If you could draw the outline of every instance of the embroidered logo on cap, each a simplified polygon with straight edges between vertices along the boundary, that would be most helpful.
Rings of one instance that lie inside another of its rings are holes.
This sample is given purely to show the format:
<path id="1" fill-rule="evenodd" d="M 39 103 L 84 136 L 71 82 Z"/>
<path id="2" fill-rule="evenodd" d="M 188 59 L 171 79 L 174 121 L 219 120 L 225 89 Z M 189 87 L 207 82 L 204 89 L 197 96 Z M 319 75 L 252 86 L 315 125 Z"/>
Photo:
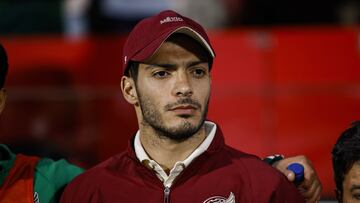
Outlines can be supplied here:
<path id="1" fill-rule="evenodd" d="M 160 21 L 160 25 L 161 24 L 172 22 L 177 22 L 182 21 L 184 20 L 180 17 L 166 17 L 166 18 Z"/>
<path id="2" fill-rule="evenodd" d="M 235 197 L 233 193 L 231 192 L 228 198 L 223 197 L 221 196 L 217 196 L 211 197 L 204 201 L 203 203 L 235 203 Z"/>

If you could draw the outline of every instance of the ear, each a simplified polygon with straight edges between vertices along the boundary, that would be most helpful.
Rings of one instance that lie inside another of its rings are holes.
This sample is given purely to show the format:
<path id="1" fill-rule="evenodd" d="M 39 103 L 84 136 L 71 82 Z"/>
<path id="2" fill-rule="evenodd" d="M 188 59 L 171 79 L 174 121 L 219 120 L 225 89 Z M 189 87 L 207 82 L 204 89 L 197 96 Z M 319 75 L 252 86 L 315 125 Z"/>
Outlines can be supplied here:
<path id="1" fill-rule="evenodd" d="M 6 100 L 7 95 L 5 87 L 4 89 L 3 87 L 0 91 L 0 113 L 2 112 L 5 106 Z"/>
<path id="2" fill-rule="evenodd" d="M 124 97 L 129 103 L 134 105 L 138 103 L 138 99 L 136 90 L 134 81 L 132 78 L 125 76 L 124 75 L 121 79 L 121 89 Z"/>

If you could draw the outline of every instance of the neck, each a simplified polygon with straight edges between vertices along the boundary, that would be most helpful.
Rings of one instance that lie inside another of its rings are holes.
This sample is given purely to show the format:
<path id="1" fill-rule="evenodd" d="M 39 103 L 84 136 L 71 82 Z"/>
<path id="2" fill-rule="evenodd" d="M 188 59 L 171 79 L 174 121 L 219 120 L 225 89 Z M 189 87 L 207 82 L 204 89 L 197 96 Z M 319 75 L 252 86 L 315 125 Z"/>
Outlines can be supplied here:
<path id="1" fill-rule="evenodd" d="M 142 145 L 150 158 L 154 160 L 163 168 L 165 172 L 169 172 L 172 169 L 176 162 L 185 160 L 204 140 L 206 137 L 205 126 L 203 125 L 198 132 L 189 138 L 183 141 L 176 141 L 169 138 L 162 137 L 158 135 L 158 134 L 153 128 L 149 127 L 143 127 L 145 126 L 140 127 L 140 140 Z"/>

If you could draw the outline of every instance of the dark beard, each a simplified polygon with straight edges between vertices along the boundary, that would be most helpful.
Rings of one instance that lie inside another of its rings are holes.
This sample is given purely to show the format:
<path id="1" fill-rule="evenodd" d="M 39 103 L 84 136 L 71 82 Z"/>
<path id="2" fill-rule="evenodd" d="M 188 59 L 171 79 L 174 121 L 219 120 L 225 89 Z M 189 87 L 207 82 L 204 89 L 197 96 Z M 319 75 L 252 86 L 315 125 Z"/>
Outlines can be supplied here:
<path id="1" fill-rule="evenodd" d="M 163 121 L 161 118 L 161 114 L 154 104 L 147 98 L 143 98 L 139 93 L 139 91 L 137 91 L 140 104 L 140 107 L 142 111 L 143 119 L 142 124 L 151 126 L 156 132 L 156 134 L 162 138 L 168 138 L 175 141 L 180 142 L 184 141 L 191 137 L 198 132 L 203 125 L 207 114 L 208 106 L 208 100 L 202 113 L 201 118 L 198 124 L 194 125 L 189 122 L 185 120 L 178 126 L 173 128 L 169 128 L 165 126 Z M 189 98 L 185 98 L 180 100 L 173 104 L 169 104 L 165 106 L 165 112 L 173 106 L 181 104 L 190 104 L 197 107 L 201 110 L 201 106 L 198 102 L 193 100 Z M 187 114 L 179 117 L 187 118 L 189 117 Z"/>

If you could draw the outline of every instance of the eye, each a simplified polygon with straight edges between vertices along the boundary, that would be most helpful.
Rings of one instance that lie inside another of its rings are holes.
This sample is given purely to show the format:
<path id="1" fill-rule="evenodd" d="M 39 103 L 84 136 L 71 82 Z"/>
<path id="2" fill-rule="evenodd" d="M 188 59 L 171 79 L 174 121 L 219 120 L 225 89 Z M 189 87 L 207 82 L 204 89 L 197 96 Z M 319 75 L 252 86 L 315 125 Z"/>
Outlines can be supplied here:
<path id="1" fill-rule="evenodd" d="M 196 68 L 192 70 L 192 74 L 196 77 L 199 78 L 203 77 L 206 73 L 206 71 L 204 69 L 200 68 Z"/>
<path id="2" fill-rule="evenodd" d="M 156 78 L 164 78 L 169 76 L 170 74 L 168 72 L 164 71 L 158 71 L 154 73 L 153 72 L 153 76 Z"/>

